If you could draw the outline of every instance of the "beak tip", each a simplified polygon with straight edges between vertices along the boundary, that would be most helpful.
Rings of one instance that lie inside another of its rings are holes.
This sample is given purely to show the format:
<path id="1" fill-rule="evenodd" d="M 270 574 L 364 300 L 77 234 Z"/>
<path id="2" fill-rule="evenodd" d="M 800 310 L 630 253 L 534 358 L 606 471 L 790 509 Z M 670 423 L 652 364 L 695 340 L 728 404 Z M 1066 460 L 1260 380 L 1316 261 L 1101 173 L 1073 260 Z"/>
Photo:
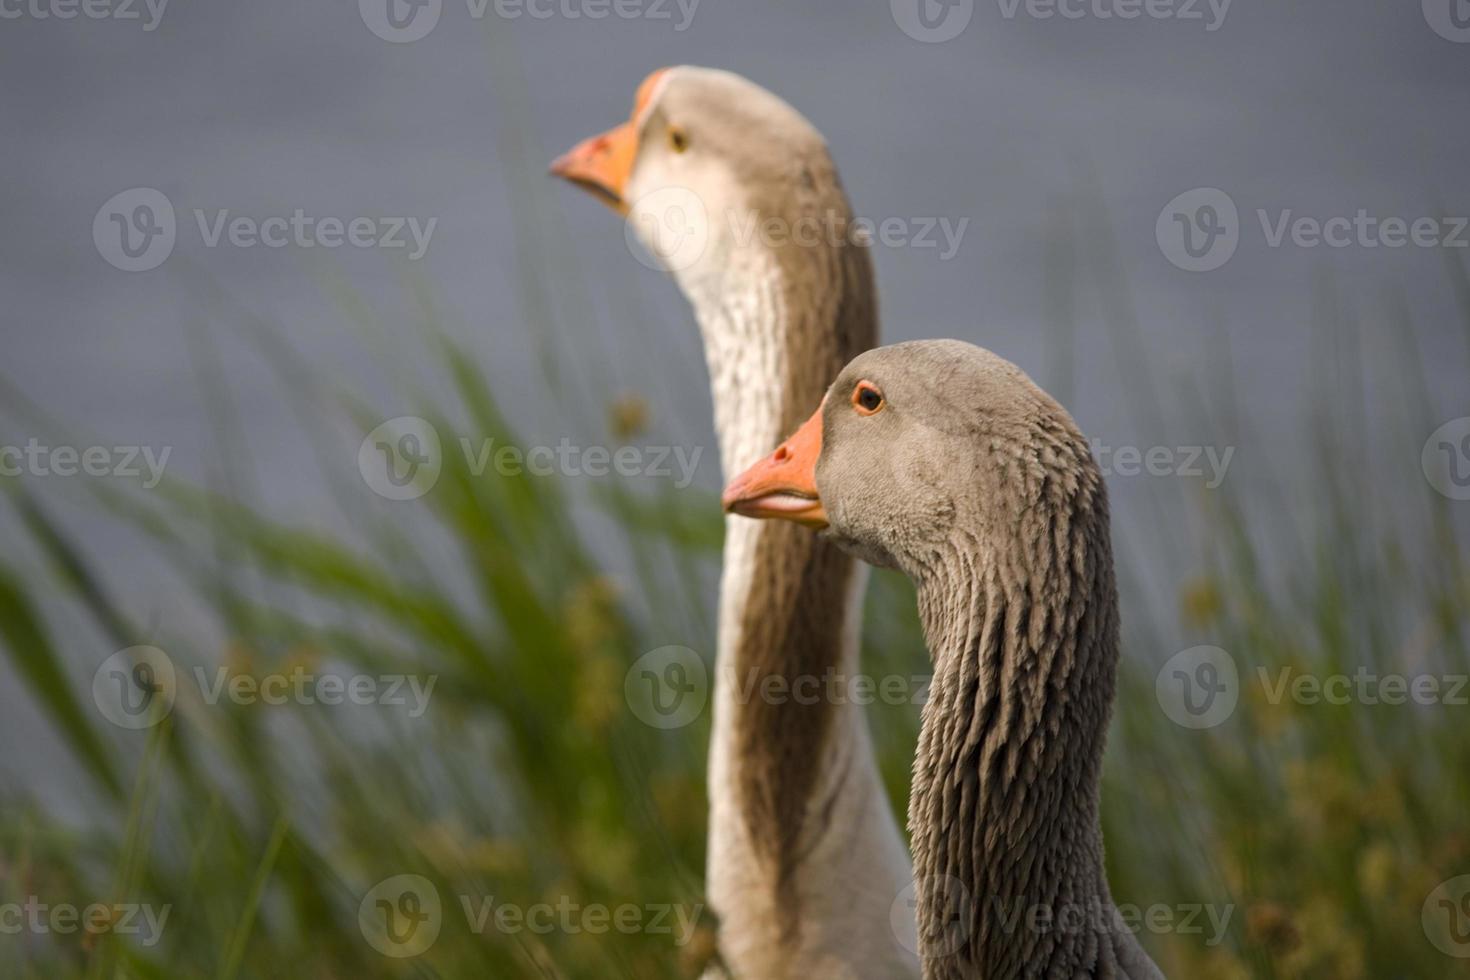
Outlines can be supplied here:
<path id="1" fill-rule="evenodd" d="M 731 483 L 723 492 L 721 498 L 721 506 L 724 513 L 730 514 L 737 513 L 736 509 L 740 503 L 742 498 L 741 487 L 736 483 Z"/>

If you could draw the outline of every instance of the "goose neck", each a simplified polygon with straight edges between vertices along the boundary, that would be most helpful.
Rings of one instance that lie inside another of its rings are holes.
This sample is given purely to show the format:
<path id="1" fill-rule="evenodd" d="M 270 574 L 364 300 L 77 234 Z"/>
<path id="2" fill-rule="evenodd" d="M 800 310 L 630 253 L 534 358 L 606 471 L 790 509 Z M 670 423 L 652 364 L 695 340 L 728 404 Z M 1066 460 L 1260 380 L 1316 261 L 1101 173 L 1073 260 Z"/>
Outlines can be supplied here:
<path id="1" fill-rule="evenodd" d="M 921 617 L 936 669 L 930 698 L 925 707 L 910 807 L 922 945 L 929 952 L 927 976 L 1105 975 L 1117 941 L 1116 915 L 1105 881 L 1098 810 L 1101 761 L 1112 701 L 1117 653 L 1116 602 L 1105 520 L 1065 519 L 1034 512 L 991 540 L 961 535 L 944 547 L 917 578 Z"/>

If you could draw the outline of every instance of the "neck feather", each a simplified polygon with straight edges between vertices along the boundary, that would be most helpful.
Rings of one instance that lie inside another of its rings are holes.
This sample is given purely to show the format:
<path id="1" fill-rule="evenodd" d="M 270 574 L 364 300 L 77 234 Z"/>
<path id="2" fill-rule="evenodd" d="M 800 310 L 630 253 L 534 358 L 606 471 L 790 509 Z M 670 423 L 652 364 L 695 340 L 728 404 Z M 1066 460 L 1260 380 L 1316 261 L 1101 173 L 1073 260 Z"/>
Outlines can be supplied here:
<path id="1" fill-rule="evenodd" d="M 800 904 L 832 887 L 808 880 L 842 856 L 821 852 L 821 835 L 843 834 L 853 846 L 883 850 L 897 874 L 907 874 L 901 841 L 882 791 L 863 720 L 851 705 L 833 704 L 827 699 L 767 698 L 765 689 L 792 691 L 798 679 L 855 675 L 858 661 L 857 622 L 863 581 L 853 560 L 806 529 L 778 521 L 760 522 L 728 518 L 721 589 L 715 731 L 711 754 L 711 896 L 722 918 L 722 935 L 744 934 L 753 945 L 789 945 L 821 916 Z M 694 303 L 705 343 L 722 464 L 728 477 L 768 454 L 818 406 L 827 386 L 849 359 L 876 343 L 876 312 L 868 253 L 846 245 L 835 247 L 740 248 L 722 257 L 717 278 L 682 284 Z M 760 907 L 765 926 L 747 928 L 752 910 Z"/>
<path id="2" fill-rule="evenodd" d="M 1117 929 L 1105 877 L 1098 810 L 1101 758 L 1113 699 L 1118 645 L 1117 607 L 1103 485 L 1089 460 L 1062 505 L 1041 494 L 976 537 L 960 536 L 941 549 L 916 576 L 922 621 L 935 663 L 935 679 L 925 711 L 909 807 L 926 978 L 992 976 L 1117 976 Z"/>

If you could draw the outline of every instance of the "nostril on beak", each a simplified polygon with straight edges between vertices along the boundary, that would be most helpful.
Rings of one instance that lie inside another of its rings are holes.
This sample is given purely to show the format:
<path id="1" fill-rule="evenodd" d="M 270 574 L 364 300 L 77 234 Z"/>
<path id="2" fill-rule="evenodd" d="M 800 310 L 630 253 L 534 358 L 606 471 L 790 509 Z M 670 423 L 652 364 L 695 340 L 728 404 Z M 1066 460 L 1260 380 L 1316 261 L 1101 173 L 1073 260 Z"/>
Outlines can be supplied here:
<path id="1" fill-rule="evenodd" d="M 776 451 L 774 455 L 775 462 L 785 462 L 790 456 L 788 445 L 782 444 Z"/>

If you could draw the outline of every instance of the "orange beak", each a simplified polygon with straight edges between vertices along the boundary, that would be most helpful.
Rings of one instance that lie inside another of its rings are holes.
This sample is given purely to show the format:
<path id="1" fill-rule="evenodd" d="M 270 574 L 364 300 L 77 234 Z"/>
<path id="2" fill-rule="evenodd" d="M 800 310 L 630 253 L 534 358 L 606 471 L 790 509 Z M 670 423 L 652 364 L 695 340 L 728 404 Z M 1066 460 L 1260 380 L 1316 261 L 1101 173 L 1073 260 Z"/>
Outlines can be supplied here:
<path id="1" fill-rule="evenodd" d="M 626 214 L 629 207 L 622 194 L 637 154 L 638 135 L 630 121 L 599 135 L 589 138 L 552 162 L 550 172 L 588 190 L 620 214 Z"/>
<path id="2" fill-rule="evenodd" d="M 759 519 L 781 518 L 817 529 L 827 528 L 829 522 L 815 485 L 815 471 L 822 444 L 822 409 L 819 405 L 816 412 L 787 440 L 770 455 L 733 479 L 724 491 L 722 501 L 725 511 Z"/>
<path id="3" fill-rule="evenodd" d="M 626 215 L 629 209 L 624 192 L 638 154 L 640 129 L 643 114 L 658 87 L 658 83 L 669 69 L 661 69 L 649 75 L 640 85 L 629 121 L 583 141 L 551 163 L 550 172 L 588 190 L 620 214 Z"/>

